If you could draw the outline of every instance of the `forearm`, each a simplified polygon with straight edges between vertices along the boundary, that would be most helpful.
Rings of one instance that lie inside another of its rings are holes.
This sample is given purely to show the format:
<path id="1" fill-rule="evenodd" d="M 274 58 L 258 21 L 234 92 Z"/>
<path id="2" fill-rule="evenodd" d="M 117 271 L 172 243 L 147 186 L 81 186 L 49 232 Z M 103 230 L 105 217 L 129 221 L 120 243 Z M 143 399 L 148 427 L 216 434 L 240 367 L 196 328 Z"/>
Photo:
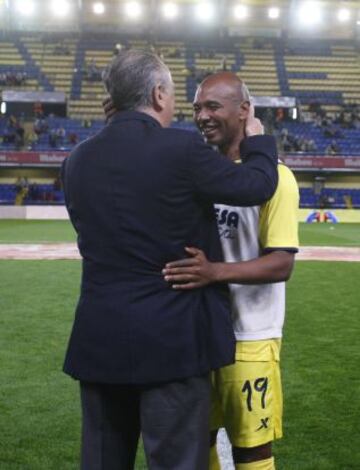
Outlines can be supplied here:
<path id="1" fill-rule="evenodd" d="M 280 282 L 288 280 L 292 271 L 294 254 L 280 251 L 278 252 L 273 252 L 258 258 L 252 260 L 232 263 L 213 263 L 213 282 L 217 282 L 243 284 L 260 284 Z"/>
<path id="2" fill-rule="evenodd" d="M 275 140 L 270 136 L 254 136 L 244 140 L 242 157 L 245 164 L 237 165 L 230 161 L 225 156 L 220 156 L 199 140 L 196 134 L 193 139 L 193 147 L 190 154 L 194 157 L 188 160 L 189 173 L 196 191 L 200 197 L 208 202 L 239 206 L 247 206 L 260 205 L 272 196 L 276 188 L 278 179 L 277 162 L 277 154 Z"/>

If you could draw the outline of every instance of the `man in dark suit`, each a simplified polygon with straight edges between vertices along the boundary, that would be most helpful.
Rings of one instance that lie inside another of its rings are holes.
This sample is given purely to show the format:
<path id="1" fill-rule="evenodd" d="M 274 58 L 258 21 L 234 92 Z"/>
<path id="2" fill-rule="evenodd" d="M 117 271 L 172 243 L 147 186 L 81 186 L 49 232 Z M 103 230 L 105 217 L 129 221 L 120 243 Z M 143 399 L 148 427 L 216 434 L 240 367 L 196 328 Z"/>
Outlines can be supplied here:
<path id="1" fill-rule="evenodd" d="M 64 164 L 62 172 L 66 203 L 71 220 L 78 234 L 78 245 L 83 258 L 81 292 L 64 366 L 65 372 L 80 381 L 83 415 L 82 470 L 133 469 L 139 433 L 141 428 L 148 465 L 151 470 L 205 470 L 208 466 L 209 371 L 233 363 L 235 342 L 231 322 L 227 288 L 219 284 L 188 292 L 175 291 L 164 281 L 161 272 L 165 263 L 183 256 L 185 246 L 199 246 L 214 262 L 222 259 L 213 206 L 214 202 L 247 206 L 261 203 L 273 194 L 277 181 L 275 140 L 269 136 L 257 135 L 262 129 L 259 121 L 253 119 L 246 124 L 248 138 L 243 141 L 241 153 L 245 162 L 242 166 L 233 164 L 207 146 L 198 134 L 168 128 L 174 113 L 174 92 L 170 71 L 155 54 L 132 50 L 120 52 L 107 72 L 105 83 L 115 105 L 119 111 L 101 132 L 76 147 Z"/>

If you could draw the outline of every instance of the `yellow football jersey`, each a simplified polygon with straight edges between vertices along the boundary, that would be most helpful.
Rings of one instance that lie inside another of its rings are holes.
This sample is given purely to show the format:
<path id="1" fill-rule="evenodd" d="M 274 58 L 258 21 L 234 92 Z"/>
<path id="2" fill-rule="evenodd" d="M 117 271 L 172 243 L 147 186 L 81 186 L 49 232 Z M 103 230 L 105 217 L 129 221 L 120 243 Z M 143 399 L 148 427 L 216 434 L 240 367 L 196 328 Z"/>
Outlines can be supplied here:
<path id="1" fill-rule="evenodd" d="M 279 182 L 275 193 L 269 201 L 260 206 L 250 207 L 234 207 L 222 205 L 215 205 L 217 215 L 218 225 L 225 261 L 230 262 L 244 261 L 257 258 L 269 251 L 279 249 L 290 250 L 296 252 L 298 248 L 298 227 L 297 214 L 299 202 L 299 191 L 294 175 L 288 167 L 280 163 L 278 166 Z M 271 284 L 251 285 L 230 284 L 234 330 L 237 340 L 258 340 L 281 337 L 285 311 L 285 282 Z"/>

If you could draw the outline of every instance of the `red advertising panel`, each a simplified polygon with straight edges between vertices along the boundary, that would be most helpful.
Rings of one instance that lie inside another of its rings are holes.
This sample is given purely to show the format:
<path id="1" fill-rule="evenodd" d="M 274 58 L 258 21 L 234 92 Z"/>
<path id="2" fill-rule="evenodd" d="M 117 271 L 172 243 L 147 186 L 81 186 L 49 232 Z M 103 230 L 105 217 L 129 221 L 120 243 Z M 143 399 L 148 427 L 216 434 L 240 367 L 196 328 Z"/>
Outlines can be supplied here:
<path id="1" fill-rule="evenodd" d="M 31 166 L 52 166 L 59 167 L 63 161 L 68 155 L 68 152 L 54 152 L 50 151 L 36 152 L 27 151 L 29 152 L 11 151 L 7 152 L 3 151 L 0 151 L 0 166 L 14 166 L 18 165 Z"/>
<path id="2" fill-rule="evenodd" d="M 305 155 L 285 155 L 280 157 L 288 167 L 294 170 L 305 169 L 347 169 L 360 170 L 360 156 L 327 156 Z"/>
<path id="3" fill-rule="evenodd" d="M 337 169 L 342 170 L 347 169 L 360 170 L 360 156 L 327 156 L 305 155 L 284 155 L 280 157 L 289 167 L 295 170 L 314 169 Z M 30 151 L 26 152 L 14 151 L 0 151 L 0 166 L 48 166 L 59 167 L 64 159 L 69 155 L 69 152 L 46 151 L 36 152 Z"/>

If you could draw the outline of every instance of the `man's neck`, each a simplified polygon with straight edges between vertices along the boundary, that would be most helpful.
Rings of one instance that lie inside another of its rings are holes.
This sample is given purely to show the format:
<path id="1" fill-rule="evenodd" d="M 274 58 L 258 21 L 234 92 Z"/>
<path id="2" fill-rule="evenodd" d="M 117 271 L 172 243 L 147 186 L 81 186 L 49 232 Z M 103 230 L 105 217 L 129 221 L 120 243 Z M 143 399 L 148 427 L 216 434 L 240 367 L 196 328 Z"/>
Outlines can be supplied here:
<path id="1" fill-rule="evenodd" d="M 144 113 L 149 115 L 159 122 L 162 127 L 167 127 L 163 121 L 162 116 L 152 108 L 150 107 L 140 107 L 142 108 L 137 108 L 136 111 Z"/>
<path id="2" fill-rule="evenodd" d="M 242 127 L 239 133 L 235 139 L 228 144 L 222 145 L 224 146 L 219 147 L 220 152 L 224 155 L 226 156 L 233 161 L 239 160 L 241 158 L 240 153 L 240 144 L 245 137 L 244 129 Z"/>

